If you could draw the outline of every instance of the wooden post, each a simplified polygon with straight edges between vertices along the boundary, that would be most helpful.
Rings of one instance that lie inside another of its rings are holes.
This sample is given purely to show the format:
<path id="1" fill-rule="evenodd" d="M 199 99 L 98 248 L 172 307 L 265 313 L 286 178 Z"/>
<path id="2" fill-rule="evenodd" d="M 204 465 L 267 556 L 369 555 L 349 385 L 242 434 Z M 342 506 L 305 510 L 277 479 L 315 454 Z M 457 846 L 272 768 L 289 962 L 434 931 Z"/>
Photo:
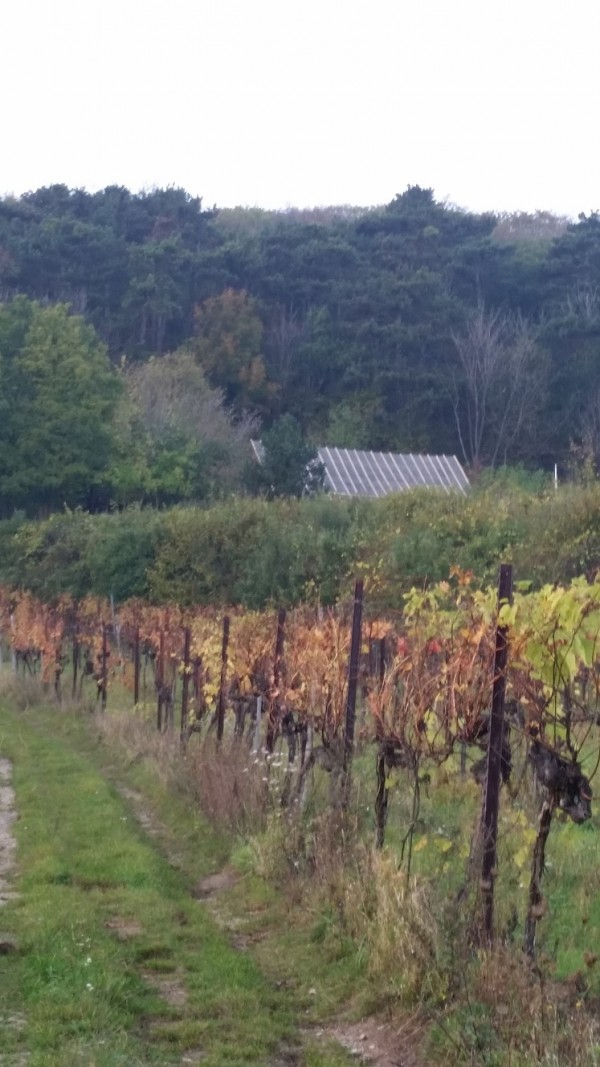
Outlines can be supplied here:
<path id="1" fill-rule="evenodd" d="M 363 581 L 358 579 L 355 586 L 351 642 L 348 673 L 348 685 L 346 707 L 344 735 L 343 772 L 342 791 L 342 803 L 344 807 L 348 806 L 351 781 L 351 767 L 354 751 L 354 739 L 356 712 L 356 703 L 358 684 L 360 661 L 362 614 L 363 604 Z"/>
<path id="2" fill-rule="evenodd" d="M 387 645 L 386 638 L 382 637 L 380 640 L 380 649 L 379 672 L 379 678 L 380 688 L 382 689 L 384 685 L 387 662 Z"/>
<path id="3" fill-rule="evenodd" d="M 273 753 L 276 731 L 280 709 L 280 692 L 282 677 L 285 642 L 286 609 L 282 607 L 278 612 L 277 628 L 274 659 L 274 667 L 273 678 L 275 694 L 270 704 L 269 715 L 266 737 L 266 749 L 269 754 Z"/>
<path id="4" fill-rule="evenodd" d="M 181 715 L 181 726 L 180 733 L 182 746 L 184 745 L 187 733 L 188 725 L 189 690 L 190 676 L 190 658 L 191 632 L 189 627 L 186 627 L 184 631 L 183 665 L 182 688 Z"/>
<path id="5" fill-rule="evenodd" d="M 110 653 L 108 647 L 108 627 L 104 622 L 102 625 L 102 642 L 101 665 L 101 685 L 100 689 L 101 709 L 104 713 L 106 709 L 107 703 L 108 667 L 108 660 Z"/>
<path id="6" fill-rule="evenodd" d="M 388 793 L 387 780 L 384 751 L 381 745 L 376 758 L 376 771 L 377 789 L 375 802 L 376 846 L 379 849 L 383 848 L 385 839 L 385 830 L 387 818 L 388 800 Z"/>
<path id="7" fill-rule="evenodd" d="M 529 890 L 528 912 L 525 925 L 524 942 L 524 951 L 532 959 L 535 955 L 535 947 L 537 924 L 542 913 L 542 882 L 544 867 L 546 846 L 551 827 L 554 808 L 554 799 L 551 797 L 544 802 L 541 811 L 537 836 L 534 847 L 532 869 Z"/>
<path id="8" fill-rule="evenodd" d="M 72 699 L 75 699 L 77 694 L 77 685 L 80 654 L 80 649 L 78 640 L 75 634 L 72 641 L 72 663 L 73 667 L 72 688 Z"/>
<path id="9" fill-rule="evenodd" d="M 161 630 L 159 634 L 159 650 L 156 671 L 157 709 L 157 729 L 160 733 L 163 728 L 163 699 L 164 677 L 164 632 Z"/>
<path id="10" fill-rule="evenodd" d="M 263 699 L 261 695 L 256 696 L 256 715 L 253 744 L 253 754 L 259 755 L 260 750 L 260 737 L 262 713 L 262 707 Z"/>
<path id="11" fill-rule="evenodd" d="M 200 695 L 200 670 L 202 661 L 200 656 L 194 657 L 193 676 L 193 696 L 196 703 L 196 716 L 198 713 L 198 706 Z"/>
<path id="12" fill-rule="evenodd" d="M 112 592 L 110 594 L 111 619 L 114 637 L 116 641 L 119 663 L 121 666 L 123 661 L 121 642 L 121 629 L 119 621 L 116 615 L 115 609 L 114 596 Z"/>
<path id="13" fill-rule="evenodd" d="M 221 657 L 221 670 L 219 690 L 217 706 L 217 741 L 219 745 L 222 740 L 224 731 L 224 721 L 226 694 L 226 679 L 228 659 L 228 652 L 230 629 L 230 618 L 226 615 L 223 620 L 223 631 Z"/>
<path id="14" fill-rule="evenodd" d="M 467 765 L 467 746 L 465 741 L 460 741 L 460 774 L 463 779 L 466 775 Z"/>
<path id="15" fill-rule="evenodd" d="M 60 647 L 55 656 L 54 679 L 54 689 L 56 698 L 58 703 L 62 704 L 62 689 L 61 685 L 62 665 L 62 660 L 61 649 Z"/>
<path id="16" fill-rule="evenodd" d="M 309 736 L 309 728 L 310 730 L 309 722 L 306 721 L 302 723 L 300 737 L 301 738 L 300 745 L 300 765 L 302 769 L 305 765 Z"/>
<path id="17" fill-rule="evenodd" d="M 140 632 L 139 627 L 136 627 L 134 633 L 134 643 L 133 647 L 134 657 L 134 704 L 136 707 L 139 703 L 140 679 Z"/>
<path id="18" fill-rule="evenodd" d="M 501 760 L 504 732 L 504 709 L 508 644 L 507 627 L 498 624 L 496 634 L 493 687 L 488 746 L 484 801 L 482 820 L 483 836 L 483 849 L 481 885 L 483 902 L 483 926 L 486 939 L 491 941 L 493 933 L 494 883 L 496 872 L 497 848 L 497 832 L 501 775 Z M 510 601 L 512 596 L 512 566 L 504 563 L 500 568 L 498 591 L 498 607 Z"/>

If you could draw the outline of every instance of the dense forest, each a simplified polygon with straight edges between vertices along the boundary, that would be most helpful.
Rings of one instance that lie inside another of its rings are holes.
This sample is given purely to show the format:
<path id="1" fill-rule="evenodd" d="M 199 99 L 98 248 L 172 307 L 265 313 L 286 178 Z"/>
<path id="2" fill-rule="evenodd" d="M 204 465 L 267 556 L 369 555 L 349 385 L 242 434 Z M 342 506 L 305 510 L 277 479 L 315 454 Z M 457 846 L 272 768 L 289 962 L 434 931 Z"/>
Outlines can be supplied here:
<path id="1" fill-rule="evenodd" d="M 0 513 L 46 514 L 67 504 L 96 511 L 138 502 L 157 504 L 212 500 L 257 484 L 248 473 L 248 437 L 271 432 L 275 444 L 295 432 L 313 444 L 456 453 L 472 470 L 517 463 L 533 469 L 592 467 L 600 453 L 600 216 L 595 211 L 574 223 L 543 212 L 532 215 L 476 215 L 436 201 L 431 190 L 411 186 L 384 207 L 272 211 L 248 208 L 205 210 L 200 200 L 175 187 L 134 194 L 116 185 L 94 194 L 57 185 L 0 201 Z"/>

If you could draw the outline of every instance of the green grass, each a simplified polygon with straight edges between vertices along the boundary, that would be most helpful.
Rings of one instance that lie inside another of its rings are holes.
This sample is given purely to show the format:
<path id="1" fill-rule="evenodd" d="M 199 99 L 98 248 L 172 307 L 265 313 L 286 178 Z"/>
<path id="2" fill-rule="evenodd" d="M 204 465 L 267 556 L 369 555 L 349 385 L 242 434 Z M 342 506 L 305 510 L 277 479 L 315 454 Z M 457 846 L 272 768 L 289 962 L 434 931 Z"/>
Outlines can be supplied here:
<path id="1" fill-rule="evenodd" d="M 15 826 L 19 849 L 16 887 L 21 895 L 2 910 L 0 924 L 17 937 L 19 952 L 0 957 L 0 1046 L 5 1054 L 30 1051 L 29 1067 L 134 1067 L 149 1064 L 180 1064 L 184 1054 L 201 1056 L 204 1067 L 239 1067 L 274 1062 L 278 1048 L 297 1043 L 297 1009 L 290 992 L 265 976 L 248 953 L 235 951 L 203 906 L 189 896 L 190 881 L 221 863 L 226 847 L 198 818 L 188 819 L 187 836 L 179 843 L 183 870 L 173 869 L 138 824 L 114 784 L 123 771 L 74 716 L 38 709 L 18 714 L 0 710 L 0 751 L 12 760 L 19 818 Z M 156 805 L 171 816 L 164 831 L 174 839 L 183 816 L 181 800 L 155 796 Z M 306 1067 L 330 1067 L 345 1062 L 342 1052 L 307 1051 Z M 170 976 L 180 990 L 180 1003 L 170 1006 L 154 985 Z M 6 1020 L 21 1013 L 26 1021 L 21 1029 Z M 144 776 L 144 768 L 133 768 L 139 782 Z M 131 935 L 122 940 L 118 932 L 128 928 Z"/>
<path id="2" fill-rule="evenodd" d="M 152 750 L 120 749 L 109 731 L 101 740 L 93 719 L 51 709 L 0 713 L 0 753 L 12 757 L 17 791 L 20 900 L 0 912 L 0 926 L 19 937 L 20 953 L 0 958 L 0 1049 L 30 1049 L 32 1067 L 114 1067 L 121 1064 L 179 1064 L 201 1052 L 208 1067 L 294 1063 L 301 1067 L 341 1067 L 353 1060 L 326 1036 L 328 1023 L 402 1006 L 402 963 L 372 938 L 377 918 L 367 897 L 361 898 L 365 848 L 353 866 L 327 869 L 318 880 L 303 863 L 295 875 L 295 832 L 274 807 L 266 829 L 240 840 L 208 826 L 179 782 L 159 772 Z M 549 839 L 544 889 L 549 908 L 538 928 L 543 970 L 561 980 L 583 973 L 588 996 L 600 992 L 599 964 L 587 966 L 600 932 L 600 850 L 596 819 L 579 828 L 557 815 Z M 483 1047 L 481 1063 L 500 1065 L 512 1040 L 515 1065 L 528 1062 L 530 1043 L 525 1024 L 518 1040 L 509 1026 L 520 1019 L 523 997 L 535 999 L 535 989 L 522 974 L 507 1007 L 501 997 L 510 987 L 513 963 L 501 956 L 490 981 L 498 981 L 498 996 L 478 995 L 488 963 L 465 944 L 462 983 L 445 999 L 443 982 L 426 980 L 420 1005 L 433 1021 L 431 1062 L 465 1062 L 472 1030 Z M 413 843 L 412 878 L 426 889 L 441 937 L 451 937 L 444 915 L 464 877 L 467 852 L 480 805 L 480 789 L 450 761 L 424 781 Z M 526 903 L 535 806 L 527 787 L 513 800 L 502 790 L 497 898 L 497 928 L 503 932 L 515 907 L 518 921 L 510 951 L 517 962 Z M 389 889 L 402 883 L 394 865 L 411 816 L 412 796 L 401 774 L 394 786 L 387 835 Z M 355 760 L 356 820 L 363 842 L 373 841 L 373 752 L 369 749 Z M 191 898 L 199 878 L 234 862 L 239 880 L 207 906 Z M 329 799 L 327 776 L 317 771 L 307 813 L 309 842 Z M 150 838 L 121 794 L 123 785 L 136 790 L 155 830 Z M 164 982 L 184 991 L 187 1000 L 168 1005 Z M 434 966 L 446 967 L 452 945 L 441 942 Z M 26 1030 L 1 1022 L 7 1013 L 24 1015 Z M 556 1042 L 570 1024 L 566 1006 L 555 1026 Z M 126 941 L 118 938 L 118 926 L 140 926 Z M 544 1033 L 544 1022 L 532 1009 L 528 1024 Z M 594 1051 L 570 1063 L 596 1064 Z M 374 943 L 380 956 L 378 972 L 370 954 Z M 322 1037 L 311 1039 L 313 1025 L 326 1031 Z M 220 931 L 230 925 L 231 939 Z M 452 1042 L 462 1043 L 461 1057 Z"/>

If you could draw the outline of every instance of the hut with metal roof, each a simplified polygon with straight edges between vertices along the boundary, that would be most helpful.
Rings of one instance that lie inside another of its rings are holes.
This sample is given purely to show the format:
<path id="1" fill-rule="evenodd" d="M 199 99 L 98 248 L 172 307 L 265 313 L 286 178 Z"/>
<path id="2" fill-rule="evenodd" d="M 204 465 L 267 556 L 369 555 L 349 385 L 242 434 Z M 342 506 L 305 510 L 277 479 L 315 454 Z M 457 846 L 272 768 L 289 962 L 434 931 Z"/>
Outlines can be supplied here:
<path id="1" fill-rule="evenodd" d="M 456 456 L 395 453 L 328 447 L 317 448 L 318 457 L 325 470 L 324 486 L 332 495 L 347 496 L 381 497 L 391 493 L 418 488 L 437 488 L 447 493 L 455 491 L 465 494 L 469 487 L 469 480 Z M 251 441 L 255 456 L 259 462 L 263 462 L 264 452 L 261 441 Z"/>

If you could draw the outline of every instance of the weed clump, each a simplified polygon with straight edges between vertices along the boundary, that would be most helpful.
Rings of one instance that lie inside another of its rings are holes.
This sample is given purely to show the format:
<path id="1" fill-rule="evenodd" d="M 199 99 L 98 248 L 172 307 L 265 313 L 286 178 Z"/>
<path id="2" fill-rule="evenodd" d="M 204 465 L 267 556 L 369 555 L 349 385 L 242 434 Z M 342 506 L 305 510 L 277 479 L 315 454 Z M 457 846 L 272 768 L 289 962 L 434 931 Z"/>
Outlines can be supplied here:
<path id="1" fill-rule="evenodd" d="M 32 675 L 19 675 L 8 671 L 0 672 L 0 697 L 12 706 L 22 711 L 48 704 L 48 694 L 47 689 L 42 683 L 38 676 Z"/>

